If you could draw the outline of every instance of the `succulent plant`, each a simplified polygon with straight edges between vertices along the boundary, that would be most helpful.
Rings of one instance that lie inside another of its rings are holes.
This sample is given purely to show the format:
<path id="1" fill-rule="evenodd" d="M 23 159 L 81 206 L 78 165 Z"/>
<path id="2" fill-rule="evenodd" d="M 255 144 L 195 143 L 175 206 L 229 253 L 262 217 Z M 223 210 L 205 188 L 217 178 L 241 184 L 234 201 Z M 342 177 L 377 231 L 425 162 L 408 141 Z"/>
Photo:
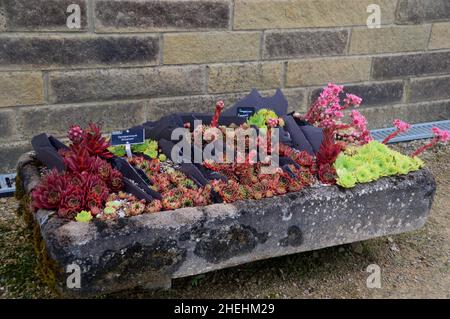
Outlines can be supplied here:
<path id="1" fill-rule="evenodd" d="M 118 157 L 123 157 L 127 155 L 125 146 L 123 145 L 116 145 L 114 146 L 110 146 L 108 147 L 108 151 L 112 153 L 114 155 Z"/>
<path id="2" fill-rule="evenodd" d="M 102 137 L 101 132 L 101 127 L 93 123 L 90 123 L 87 128 L 84 129 L 83 133 L 83 137 L 81 143 L 80 142 L 81 147 L 85 148 L 92 156 L 98 156 L 105 159 L 113 158 L 113 155 L 108 149 L 110 145 L 106 138 Z"/>
<path id="3" fill-rule="evenodd" d="M 86 192 L 86 195 L 94 194 L 98 196 L 102 201 L 106 201 L 109 195 L 109 189 L 106 183 L 97 175 L 88 174 L 84 174 L 82 175 L 83 181 L 83 188 Z"/>
<path id="4" fill-rule="evenodd" d="M 85 207 L 85 191 L 79 186 L 69 185 L 63 192 L 61 197 L 61 201 L 59 205 L 58 214 L 59 217 L 71 219 L 79 212 Z"/>
<path id="5" fill-rule="evenodd" d="M 113 169 L 110 176 L 110 180 L 108 181 L 108 185 L 113 192 L 117 192 L 123 189 L 124 185 L 123 178 L 123 176 L 121 172 L 115 169 Z"/>
<path id="6" fill-rule="evenodd" d="M 146 140 L 145 140 L 143 144 L 136 144 L 131 146 L 131 149 L 133 153 L 141 153 L 153 159 L 159 158 L 158 157 L 158 143 L 155 141 L 148 139 Z"/>
<path id="7" fill-rule="evenodd" d="M 337 184 L 345 188 L 351 188 L 355 186 L 357 182 L 356 178 L 353 173 L 346 171 L 345 170 L 342 174 L 338 171 L 339 178 L 337 180 Z"/>
<path id="8" fill-rule="evenodd" d="M 372 141 L 364 145 L 353 148 L 339 155 L 334 163 L 337 173 L 337 184 L 343 187 L 354 187 L 353 179 L 360 183 L 370 182 L 385 176 L 390 176 L 394 175 L 407 174 L 412 171 L 420 169 L 424 165 L 423 161 L 416 157 L 409 157 L 393 150 L 384 144 L 376 141 Z"/>
<path id="9" fill-rule="evenodd" d="M 80 212 L 75 216 L 75 220 L 78 222 L 89 222 L 93 217 L 90 211 L 88 211 L 84 210 Z"/>
<path id="10" fill-rule="evenodd" d="M 117 211 L 117 209 L 116 208 L 111 206 L 106 206 L 108 207 L 105 207 L 103 211 L 105 213 L 103 214 L 111 215 L 116 213 Z"/>
<path id="11" fill-rule="evenodd" d="M 309 168 L 308 169 L 312 172 L 316 171 L 315 170 L 316 163 L 314 159 L 308 152 L 304 151 L 299 151 L 288 146 L 284 144 L 280 144 L 279 147 L 279 152 L 280 156 L 283 156 L 291 158 L 293 160 L 298 164 L 303 167 Z"/>
<path id="12" fill-rule="evenodd" d="M 77 144 L 81 143 L 83 136 L 83 131 L 81 127 L 77 125 L 72 125 L 69 129 L 68 133 L 68 137 L 72 143 Z"/>
<path id="13" fill-rule="evenodd" d="M 343 149 L 343 145 L 336 143 L 334 133 L 330 128 L 326 128 L 323 132 L 323 139 L 319 150 L 316 156 L 317 166 L 318 164 L 319 170 L 318 170 L 320 182 L 327 184 L 334 184 L 336 176 L 335 175 L 335 170 L 332 166 L 338 156 Z"/>
<path id="14" fill-rule="evenodd" d="M 375 176 L 373 176 L 368 168 L 364 166 L 360 166 L 355 172 L 354 174 L 356 178 L 359 183 L 366 183 L 374 180 L 375 178 Z"/>
<path id="15" fill-rule="evenodd" d="M 125 212 L 127 216 L 136 216 L 142 214 L 145 210 L 146 208 L 145 201 L 141 200 L 142 201 L 137 201 L 131 202 L 131 204 L 127 207 L 125 208 Z"/>
<path id="16" fill-rule="evenodd" d="M 87 149 L 83 147 L 73 147 L 68 151 L 66 150 L 61 152 L 66 169 L 70 172 L 79 173 L 91 171 L 96 158 L 90 155 Z"/>
<path id="17" fill-rule="evenodd" d="M 72 219 L 83 209 L 91 211 L 92 215 L 97 215 L 110 193 L 120 191 L 123 187 L 123 178 L 121 173 L 113 168 L 105 159 L 113 155 L 106 150 L 109 145 L 101 135 L 100 128 L 96 125 L 91 123 L 84 131 L 78 126 L 71 126 L 68 134 L 72 144 L 66 149 L 59 151 L 66 167 L 66 172 L 60 173 L 55 170 L 46 173 L 39 184 L 32 193 L 32 204 L 34 208 L 57 209 L 59 217 Z"/>
<path id="18" fill-rule="evenodd" d="M 328 164 L 323 164 L 319 167 L 318 174 L 320 181 L 325 184 L 334 184 L 336 181 L 336 171 L 334 167 L 331 164 L 327 163 Z"/>
<path id="19" fill-rule="evenodd" d="M 280 119 L 279 119 L 277 114 L 273 111 L 268 109 L 263 108 L 256 112 L 256 113 L 249 117 L 246 123 L 250 126 L 257 126 L 255 127 L 266 129 L 268 126 L 273 127 L 280 125 L 278 126 L 283 126 L 284 122 Z"/>
<path id="20" fill-rule="evenodd" d="M 35 208 L 52 209 L 58 209 L 62 198 L 66 189 L 67 189 L 69 183 L 69 179 L 64 175 L 60 174 L 56 169 L 49 171 L 49 173 L 43 177 L 39 185 L 33 190 L 32 195 L 32 204 Z"/>
<path id="21" fill-rule="evenodd" d="M 120 201 L 116 200 L 111 200 L 113 201 L 107 201 L 105 204 L 106 207 L 112 207 L 117 209 L 122 205 Z"/>
<path id="22" fill-rule="evenodd" d="M 94 193 L 88 193 L 86 197 L 85 202 L 86 202 L 85 207 L 91 210 L 91 211 L 95 208 L 101 208 L 103 203 L 103 201 L 101 197 L 98 194 Z"/>
<path id="23" fill-rule="evenodd" d="M 155 199 L 150 202 L 150 203 L 146 205 L 145 211 L 149 213 L 155 213 L 161 211 L 163 207 L 162 202 L 159 200 L 155 200 Z"/>

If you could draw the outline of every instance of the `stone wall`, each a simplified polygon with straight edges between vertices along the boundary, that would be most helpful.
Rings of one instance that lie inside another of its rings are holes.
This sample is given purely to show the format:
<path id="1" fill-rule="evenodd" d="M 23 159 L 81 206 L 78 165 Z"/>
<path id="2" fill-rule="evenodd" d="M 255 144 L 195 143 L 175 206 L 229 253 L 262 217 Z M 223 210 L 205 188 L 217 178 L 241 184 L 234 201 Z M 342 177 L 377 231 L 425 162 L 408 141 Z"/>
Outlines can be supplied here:
<path id="1" fill-rule="evenodd" d="M 0 0 L 0 172 L 12 171 L 19 154 L 30 148 L 29 139 L 39 132 L 48 132 L 63 137 L 68 124 L 101 121 L 106 131 L 128 127 L 176 111 L 212 111 L 215 99 L 223 99 L 230 104 L 254 87 L 269 95 L 280 86 L 288 98 L 292 109 L 304 110 L 321 87 L 332 81 L 348 85 L 348 90 L 365 98 L 362 108 L 374 127 L 389 126 L 393 118 L 398 117 L 411 122 L 450 119 L 450 2 L 445 0 L 164 0 Z M 381 29 L 369 29 L 366 24 L 369 4 L 378 4 L 381 9 Z M 81 9 L 81 24 L 79 29 L 69 29 L 66 24 L 69 4 L 78 4 Z"/>

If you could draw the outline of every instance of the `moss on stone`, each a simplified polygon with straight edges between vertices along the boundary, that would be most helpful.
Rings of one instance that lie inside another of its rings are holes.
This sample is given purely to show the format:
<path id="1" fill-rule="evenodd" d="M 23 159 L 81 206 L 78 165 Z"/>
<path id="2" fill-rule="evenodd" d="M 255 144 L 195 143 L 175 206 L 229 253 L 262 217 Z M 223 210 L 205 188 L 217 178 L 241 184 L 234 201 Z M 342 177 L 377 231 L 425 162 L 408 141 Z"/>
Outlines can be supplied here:
<path id="1" fill-rule="evenodd" d="M 15 180 L 16 190 L 14 194 L 15 198 L 19 201 L 25 196 L 25 192 L 23 186 L 23 184 L 20 176 L 20 172 L 18 170 L 16 176 Z M 20 214 L 19 210 L 18 213 Z"/>
<path id="2" fill-rule="evenodd" d="M 19 203 L 18 210 L 18 215 L 22 217 L 27 226 L 32 232 L 33 243 L 36 259 L 36 272 L 41 281 L 49 287 L 54 293 L 58 294 L 57 288 L 57 275 L 62 272 L 57 262 L 50 257 L 47 251 L 44 239 L 42 238 L 39 224 L 34 219 L 30 206 L 31 199 L 30 195 L 22 195 Z"/>
<path id="3" fill-rule="evenodd" d="M 62 271 L 58 264 L 55 260 L 50 257 L 47 251 L 45 243 L 41 235 L 40 228 L 38 224 L 34 222 L 33 225 L 33 234 L 34 248 L 37 259 L 37 263 L 36 270 L 40 278 L 54 293 L 59 294 L 57 288 L 57 284 L 58 274 L 62 272 Z"/>

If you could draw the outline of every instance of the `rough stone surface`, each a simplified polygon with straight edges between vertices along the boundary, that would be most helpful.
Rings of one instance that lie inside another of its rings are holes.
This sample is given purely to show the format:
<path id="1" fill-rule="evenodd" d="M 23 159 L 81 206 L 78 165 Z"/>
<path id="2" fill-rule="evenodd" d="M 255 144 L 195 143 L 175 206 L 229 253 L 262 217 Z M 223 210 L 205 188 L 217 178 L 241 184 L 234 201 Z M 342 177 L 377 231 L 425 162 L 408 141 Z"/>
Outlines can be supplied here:
<path id="1" fill-rule="evenodd" d="M 348 40 L 349 32 L 346 30 L 327 30 L 323 31 L 270 31 L 265 34 L 264 53 L 264 58 L 284 58 L 308 56 L 328 56 L 345 54 Z"/>
<path id="2" fill-rule="evenodd" d="M 349 93 L 354 94 L 363 98 L 361 106 L 365 107 L 370 106 L 390 104 L 400 103 L 403 99 L 404 87 L 402 81 L 394 81 L 392 82 L 377 82 L 368 84 L 350 85 L 345 86 L 345 92 Z M 311 96 L 311 102 L 315 100 L 319 95 L 322 90 L 322 88 L 314 90 Z"/>
<path id="3" fill-rule="evenodd" d="M 432 49 L 441 49 L 450 48 L 450 23 L 446 22 L 448 23 L 439 23 L 433 24 L 431 37 L 430 39 L 429 48 Z"/>
<path id="4" fill-rule="evenodd" d="M 343 26 L 366 25 L 367 15 L 367 7 L 374 2 L 370 0 L 343 0 L 339 1 L 321 0 L 303 0 L 281 1 L 259 0 L 236 0 L 235 5 L 234 29 L 261 29 L 284 28 L 297 28 Z M 383 24 L 389 24 L 393 22 L 396 2 L 391 0 L 380 0 L 375 2 L 380 6 Z"/>
<path id="5" fill-rule="evenodd" d="M 5 110 L 0 109 L 0 141 L 5 140 L 7 140 L 16 137 L 17 133 L 16 126 L 16 116 L 14 111 L 9 109 L 3 109 Z"/>
<path id="6" fill-rule="evenodd" d="M 415 102 L 435 100 L 442 99 L 450 99 L 450 77 L 441 77 L 437 78 L 433 78 L 417 79 L 411 81 L 409 90 L 410 92 L 410 101 Z"/>
<path id="7" fill-rule="evenodd" d="M 35 215 L 50 257 L 57 261 L 62 270 L 71 263 L 81 267 L 81 289 L 70 289 L 65 285 L 67 273 L 61 272 L 57 274 L 57 287 L 66 296 L 86 296 L 90 294 L 106 293 L 144 285 L 170 287 L 170 279 L 188 276 L 262 259 L 295 253 L 364 240 L 375 237 L 415 230 L 424 225 L 432 203 L 436 187 L 434 179 L 429 170 L 421 170 L 403 176 L 384 178 L 372 183 L 357 185 L 354 189 L 343 190 L 336 186 L 310 188 L 300 192 L 258 201 L 243 201 L 232 204 L 219 204 L 198 208 L 188 208 L 106 222 L 96 221 L 89 223 L 68 222 L 54 217 L 48 217 L 50 212 L 41 210 Z M 36 170 L 23 168 L 33 164 L 24 164 L 19 170 L 20 174 L 37 174 Z M 29 181 L 34 179 L 23 176 L 22 180 Z"/>
<path id="8" fill-rule="evenodd" d="M 209 67 L 208 84 L 208 93 L 237 92 L 247 90 L 254 88 L 261 90 L 281 87 L 282 75 L 282 63 L 278 62 L 270 62 L 268 63 L 236 64 L 214 65 Z"/>
<path id="9" fill-rule="evenodd" d="M 394 56 L 374 57 L 373 64 L 372 77 L 375 79 L 388 79 L 411 76 L 418 75 L 426 75 L 450 73 L 450 52 L 437 52 L 433 53 L 424 53 L 405 55 Z"/>
<path id="10" fill-rule="evenodd" d="M 22 142 L 15 143 L 7 142 L 9 143 L 0 144 L 0 163 L 3 163 L 0 166 L 0 174 L 3 174 L 15 172 L 18 158 L 24 153 L 30 151 L 32 148 L 30 143 L 20 143 Z"/>
<path id="11" fill-rule="evenodd" d="M 42 104 L 44 101 L 44 90 L 43 77 L 41 72 L 2 72 L 0 75 L 0 107 L 7 106 L 38 104 Z"/>
<path id="12" fill-rule="evenodd" d="M 163 116 L 178 112 L 181 110 L 184 112 L 202 112 L 209 113 L 214 109 L 216 101 L 220 99 L 224 100 L 225 104 L 229 106 L 230 101 L 224 98 L 223 96 L 217 97 L 210 95 L 203 95 L 199 96 L 189 96 L 165 98 L 151 99 L 148 103 L 146 113 L 147 111 L 147 120 L 157 120 Z M 236 98 L 232 100 L 238 100 Z"/>
<path id="13" fill-rule="evenodd" d="M 307 99 L 307 95 L 305 89 L 299 88 L 293 88 L 291 89 L 283 89 L 283 92 L 285 96 L 288 101 L 288 106 L 289 106 L 288 110 L 289 112 L 293 111 L 306 112 L 306 111 L 309 106 Z"/>
<path id="14" fill-rule="evenodd" d="M 0 36 L 0 68 L 16 66 L 19 67 L 49 67 L 110 65 L 150 65 L 155 64 L 159 54 L 159 41 L 158 37 L 150 36 L 77 36 L 42 35 L 38 36 L 7 35 L 5 36 Z"/>
<path id="15" fill-rule="evenodd" d="M 0 5 L 0 32 L 2 32 L 6 31 L 6 19 L 4 10 Z"/>
<path id="16" fill-rule="evenodd" d="M 167 1 L 113 0 L 96 1 L 95 8 L 95 16 L 96 20 L 95 24 L 97 32 L 121 32 L 169 30 L 204 29 L 224 29 L 228 27 L 230 18 L 229 1 L 219 0 Z"/>
<path id="17" fill-rule="evenodd" d="M 7 31 L 63 31 L 67 32 L 84 31 L 87 29 L 87 0 L 82 0 L 3 0 L 2 2 L 5 14 L 6 26 Z M 80 5 L 80 15 L 81 29 L 71 29 L 67 27 L 67 19 L 71 13 L 67 13 L 67 8 L 72 4 Z"/>
<path id="18" fill-rule="evenodd" d="M 74 123 L 85 126 L 90 122 L 97 122 L 102 125 L 102 129 L 105 133 L 115 130 L 128 128 L 141 123 L 145 122 L 146 118 L 145 112 L 146 102 L 142 101 L 131 101 L 127 102 L 119 102 L 87 104 L 77 105 L 60 105 L 57 107 L 52 107 L 44 106 L 38 107 L 22 108 L 18 110 L 18 128 L 22 136 L 29 139 L 35 135 L 42 133 L 48 133 L 57 136 L 65 136 L 67 132 L 68 127 Z"/>
<path id="19" fill-rule="evenodd" d="M 419 25 L 417 26 L 408 26 L 376 28 L 372 29 L 365 27 L 358 29 L 353 29 L 351 35 L 350 54 L 366 54 L 375 53 L 396 52 L 419 51 L 424 50 L 427 48 L 431 27 L 430 25 Z"/>
<path id="20" fill-rule="evenodd" d="M 256 60 L 259 58 L 260 44 L 260 33 L 256 32 L 209 32 L 205 33 L 188 33 L 164 34 L 164 41 L 163 60 L 164 64 L 183 64 L 196 63 L 219 62 L 235 61 Z"/>
<path id="21" fill-rule="evenodd" d="M 337 83 L 342 83 L 366 81 L 369 80 L 371 64 L 371 58 L 337 58 L 333 59 L 322 59 L 300 60 L 294 60 L 288 61 L 286 77 L 286 87 L 306 86 L 315 85 L 325 85 L 330 82 Z"/>
<path id="22" fill-rule="evenodd" d="M 401 119 L 409 123 L 420 123 L 433 121 L 446 120 L 450 119 L 450 101 L 446 101 L 442 102 L 421 103 L 413 104 L 408 104 L 396 105 L 381 107 L 360 108 L 359 110 L 367 119 L 369 129 L 374 129 L 386 127 L 393 127 L 392 123 L 394 119 Z"/>
<path id="23" fill-rule="evenodd" d="M 204 84 L 205 71 L 203 67 L 183 67 L 144 68 L 113 69 L 52 72 L 49 76 L 49 98 L 51 102 L 56 103 L 110 100 L 117 99 L 183 95 L 192 94 L 192 95 L 202 93 Z"/>
<path id="24" fill-rule="evenodd" d="M 450 2 L 447 0 L 399 0 L 396 16 L 396 23 L 401 23 L 408 24 L 430 22 L 442 20 L 450 20 Z"/>

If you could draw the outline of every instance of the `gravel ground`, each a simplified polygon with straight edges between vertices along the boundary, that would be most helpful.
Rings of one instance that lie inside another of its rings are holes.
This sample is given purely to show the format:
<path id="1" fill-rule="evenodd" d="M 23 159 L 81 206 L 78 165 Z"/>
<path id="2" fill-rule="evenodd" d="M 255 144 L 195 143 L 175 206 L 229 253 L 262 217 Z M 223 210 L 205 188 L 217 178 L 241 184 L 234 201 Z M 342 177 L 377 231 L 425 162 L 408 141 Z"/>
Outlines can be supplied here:
<path id="1" fill-rule="evenodd" d="M 450 187 L 450 147 L 440 147 L 432 151 L 425 153 L 422 157 L 433 172 L 438 182 L 438 189 L 430 217 L 425 227 L 417 231 L 390 237 L 384 237 L 353 244 L 340 246 L 261 261 L 241 266 L 192 277 L 174 280 L 172 290 L 158 292 L 128 291 L 108 296 L 110 298 L 450 298 L 450 198 L 448 194 Z M 17 208 L 17 202 L 12 198 L 0 199 L 0 298 L 56 298 L 39 280 L 34 270 L 35 266 L 34 252 L 30 239 L 31 235 L 14 213 Z M 366 287 L 366 280 L 369 274 L 365 270 L 369 264 L 378 264 L 381 268 L 382 287 L 370 289 Z M 409 142 L 393 146 L 404 153 L 409 153 L 425 141 Z"/>

